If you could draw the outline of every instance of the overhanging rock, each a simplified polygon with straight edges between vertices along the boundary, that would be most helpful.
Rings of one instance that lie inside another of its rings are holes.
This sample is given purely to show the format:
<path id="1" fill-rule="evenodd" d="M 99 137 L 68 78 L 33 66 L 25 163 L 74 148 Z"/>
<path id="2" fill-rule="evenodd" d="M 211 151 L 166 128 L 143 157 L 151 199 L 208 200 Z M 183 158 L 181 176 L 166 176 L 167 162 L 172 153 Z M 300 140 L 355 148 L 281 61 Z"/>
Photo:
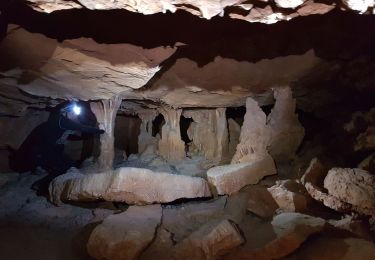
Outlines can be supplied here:
<path id="1" fill-rule="evenodd" d="M 58 204 L 62 201 L 92 201 L 102 199 L 109 201 L 124 202 L 131 204 L 142 205 L 156 203 L 165 203 L 174 201 L 183 198 L 193 198 L 210 197 L 211 195 L 207 182 L 203 178 L 186 176 L 160 172 L 154 172 L 148 169 L 123 167 L 112 171 L 88 175 L 78 174 L 74 177 L 70 175 L 68 179 L 63 175 L 56 178 L 51 184 L 49 188 L 50 192 L 50 197 L 53 203 Z"/>

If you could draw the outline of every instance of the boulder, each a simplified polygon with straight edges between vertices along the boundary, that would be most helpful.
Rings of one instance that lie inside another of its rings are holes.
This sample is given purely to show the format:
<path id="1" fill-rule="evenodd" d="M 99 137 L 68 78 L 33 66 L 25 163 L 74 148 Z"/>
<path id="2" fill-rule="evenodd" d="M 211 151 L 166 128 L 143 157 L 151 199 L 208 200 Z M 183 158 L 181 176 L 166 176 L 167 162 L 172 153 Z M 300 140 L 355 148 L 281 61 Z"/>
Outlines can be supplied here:
<path id="1" fill-rule="evenodd" d="M 298 213 L 283 213 L 274 217 L 271 223 L 276 236 L 276 238 L 261 248 L 253 249 L 245 249 L 236 251 L 227 258 L 231 259 L 278 259 L 286 256 L 293 252 L 312 234 L 322 231 L 326 223 L 325 219 L 310 216 Z"/>
<path id="2" fill-rule="evenodd" d="M 302 212 L 307 209 L 307 196 L 306 191 L 303 185 L 293 180 L 284 180 L 280 181 L 276 181 L 276 184 L 268 189 L 274 199 L 279 207 L 280 208 L 285 211 L 292 212 L 298 211 Z"/>
<path id="3" fill-rule="evenodd" d="M 93 231 L 90 236 L 87 246 L 88 251 L 91 256 L 97 259 L 126 260 L 138 258 L 144 249 L 148 247 L 154 239 L 155 231 L 161 221 L 162 213 L 162 209 L 160 205 L 152 205 L 148 206 L 131 206 L 128 210 L 123 213 L 110 216 L 104 220 L 102 224 L 98 225 Z"/>
<path id="4" fill-rule="evenodd" d="M 270 193 L 266 188 L 262 187 L 258 187 L 253 189 L 252 189 L 247 193 L 249 193 L 249 197 L 247 205 L 247 210 L 253 213 L 258 216 L 265 218 L 269 218 L 273 216 L 277 208 L 279 207 Z"/>
<path id="5" fill-rule="evenodd" d="M 210 197 L 211 195 L 207 182 L 203 178 L 186 176 L 160 172 L 154 172 L 148 169 L 138 168 L 123 167 L 112 171 L 97 174 L 79 175 L 75 177 L 66 179 L 67 175 L 61 175 L 50 184 L 50 198 L 55 203 L 62 201 L 90 201 L 102 199 L 108 201 L 125 202 L 129 204 L 145 205 L 146 204 L 171 202 L 183 198 L 193 198 Z"/>
<path id="6" fill-rule="evenodd" d="M 220 221 L 214 221 L 206 224 L 194 232 L 175 247 L 177 259 L 192 259 L 196 260 L 215 259 L 226 254 L 243 243 L 244 240 L 236 225 L 227 219 Z"/>
<path id="7" fill-rule="evenodd" d="M 218 194 L 230 194 L 234 193 L 238 191 L 243 187 L 250 184 L 255 184 L 259 182 L 264 176 L 272 175 L 277 173 L 275 165 L 273 160 L 270 155 L 265 155 L 265 157 L 254 162 L 234 164 L 214 167 L 208 170 L 207 175 L 208 181 L 216 190 Z"/>
<path id="8" fill-rule="evenodd" d="M 328 173 L 324 181 L 324 186 L 328 191 L 330 195 L 334 196 L 342 201 L 353 205 L 358 207 L 365 208 L 375 208 L 375 176 L 364 170 L 359 169 L 339 168 L 332 168 Z"/>
<path id="9" fill-rule="evenodd" d="M 217 199 L 198 203 L 196 202 L 185 203 L 178 205 L 170 205 L 166 206 L 163 210 L 163 222 L 162 227 L 169 231 L 169 232 L 173 233 L 173 240 L 178 243 L 187 237 L 194 230 L 198 229 L 209 222 L 218 219 L 223 219 L 225 213 L 224 209 L 227 204 L 227 199 L 225 195 Z"/>

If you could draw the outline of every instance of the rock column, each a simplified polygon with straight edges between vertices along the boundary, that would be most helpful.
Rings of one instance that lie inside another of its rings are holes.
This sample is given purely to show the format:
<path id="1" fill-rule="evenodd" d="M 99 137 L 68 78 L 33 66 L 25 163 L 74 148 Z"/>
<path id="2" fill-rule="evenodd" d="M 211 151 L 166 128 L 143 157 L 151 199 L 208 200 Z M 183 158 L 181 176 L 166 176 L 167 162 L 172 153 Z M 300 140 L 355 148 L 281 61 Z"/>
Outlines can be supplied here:
<path id="1" fill-rule="evenodd" d="M 153 137 L 152 134 L 152 125 L 153 121 L 157 115 L 157 110 L 153 109 L 146 109 L 141 111 L 137 114 L 142 121 L 140 128 L 140 133 L 138 137 L 138 153 L 141 154 L 151 147 L 151 151 L 155 153 L 157 149 L 157 142 L 159 138 L 157 137 Z"/>
<path id="2" fill-rule="evenodd" d="M 95 102 L 90 104 L 92 110 L 96 117 L 99 124 L 99 128 L 104 130 L 106 132 L 100 136 L 100 154 L 98 158 L 99 169 L 104 170 L 109 170 L 113 168 L 114 150 L 114 132 L 115 120 L 117 112 L 121 104 L 122 99 L 118 96 L 114 96 L 113 98 L 107 100 L 103 100 L 99 102 Z"/>
<path id="3" fill-rule="evenodd" d="M 177 161 L 186 158 L 185 147 L 185 143 L 181 140 L 180 125 L 180 118 L 182 113 L 182 109 L 175 109 L 164 107 L 159 109 L 160 113 L 164 116 L 165 124 L 162 128 L 162 134 L 161 139 L 159 142 L 159 152 L 162 157 L 169 161 Z"/>

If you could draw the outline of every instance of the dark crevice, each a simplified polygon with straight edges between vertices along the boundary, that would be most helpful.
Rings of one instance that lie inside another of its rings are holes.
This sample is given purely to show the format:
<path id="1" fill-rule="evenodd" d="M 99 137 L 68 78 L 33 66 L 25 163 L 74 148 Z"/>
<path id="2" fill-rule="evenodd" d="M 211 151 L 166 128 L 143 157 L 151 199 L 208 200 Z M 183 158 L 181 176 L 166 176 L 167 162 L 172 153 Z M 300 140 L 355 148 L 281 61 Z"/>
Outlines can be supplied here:
<path id="1" fill-rule="evenodd" d="M 214 17 L 210 20 L 202 19 L 182 10 L 172 13 L 148 15 L 144 15 L 123 10 L 95 11 L 85 9 L 56 11 L 50 14 L 39 13 L 26 6 L 16 2 L 8 9 L 7 14 L 10 23 L 18 24 L 30 31 L 44 34 L 60 41 L 82 37 L 92 38 L 100 43 L 128 43 L 148 48 L 152 48 L 160 46 L 173 46 L 179 42 L 188 44 L 180 47 L 174 58 L 186 57 L 197 62 L 201 66 L 213 61 L 216 56 L 256 62 L 262 59 L 282 56 L 302 54 L 313 48 L 318 56 L 328 59 L 338 58 L 347 59 L 359 55 L 374 55 L 375 34 L 367 29 L 375 26 L 375 20 L 374 16 L 358 15 L 348 12 L 333 11 L 325 15 L 314 15 L 296 18 L 288 22 L 284 21 L 271 25 L 255 23 L 223 17 Z"/>

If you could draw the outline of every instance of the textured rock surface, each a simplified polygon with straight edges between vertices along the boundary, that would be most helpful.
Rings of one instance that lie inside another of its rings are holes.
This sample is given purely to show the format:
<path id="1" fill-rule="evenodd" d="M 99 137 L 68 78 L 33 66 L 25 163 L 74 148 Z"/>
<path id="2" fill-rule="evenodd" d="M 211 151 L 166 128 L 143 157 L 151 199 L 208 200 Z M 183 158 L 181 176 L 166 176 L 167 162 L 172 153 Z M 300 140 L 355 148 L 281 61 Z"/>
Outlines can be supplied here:
<path id="1" fill-rule="evenodd" d="M 116 170 L 97 174 L 81 175 L 77 174 L 77 178 L 70 178 L 65 180 L 65 175 L 58 176 L 50 187 L 51 200 L 56 203 L 60 200 L 65 201 L 71 200 L 76 201 L 89 201 L 101 199 L 109 201 L 114 201 L 125 202 L 129 204 L 139 204 L 137 205 L 151 204 L 156 202 L 161 203 L 170 202 L 182 198 L 190 198 L 211 197 L 207 182 L 203 179 L 198 177 L 192 177 L 152 171 L 147 169 L 137 168 L 128 168 L 124 167 Z M 58 183 L 58 188 L 54 186 Z"/>
<path id="2" fill-rule="evenodd" d="M 305 211 L 307 208 L 307 202 L 306 193 L 305 189 L 303 185 L 293 180 L 284 180 L 280 181 L 276 181 L 276 184 L 268 189 L 274 199 L 279 207 L 280 208 L 285 211 L 294 212 L 296 211 L 301 212 Z"/>
<path id="3" fill-rule="evenodd" d="M 295 112 L 296 108 L 296 100 L 292 96 L 291 88 L 287 87 L 282 88 L 276 88 L 274 91 L 275 102 L 274 107 L 267 119 L 267 124 L 270 128 L 270 142 L 268 150 L 273 158 L 277 161 L 286 161 L 294 156 L 304 136 L 304 129 L 298 120 L 298 116 Z"/>
<path id="4" fill-rule="evenodd" d="M 232 163 L 250 162 L 255 161 L 266 156 L 269 152 L 277 162 L 287 161 L 293 157 L 304 136 L 304 129 L 299 122 L 295 113 L 296 107 L 296 100 L 292 98 L 292 93 L 290 87 L 282 87 L 274 89 L 274 96 L 276 101 L 271 112 L 268 116 L 264 113 L 257 102 L 249 97 L 246 102 L 246 113 L 244 118 L 244 122 L 241 128 L 240 142 L 237 146 L 236 152 L 232 159 Z"/>
<path id="5" fill-rule="evenodd" d="M 247 210 L 261 217 L 266 218 L 272 217 L 279 206 L 278 205 L 270 193 L 266 188 L 262 187 L 255 187 L 249 191 L 249 197 L 247 205 Z"/>
<path id="6" fill-rule="evenodd" d="M 335 8 L 336 2 L 326 2 L 322 3 L 318 2 L 301 0 L 282 0 L 254 2 L 231 0 L 226 1 L 216 0 L 180 0 L 176 1 L 170 0 L 156 1 L 148 0 L 138 1 L 122 0 L 114 2 L 110 2 L 103 0 L 84 0 L 74 1 L 70 0 L 66 1 L 60 0 L 55 1 L 43 0 L 31 0 L 27 2 L 35 9 L 47 13 L 59 10 L 87 8 L 93 10 L 123 9 L 148 15 L 158 13 L 164 13 L 168 11 L 173 13 L 177 10 L 184 10 L 203 18 L 210 19 L 215 16 L 222 16 L 225 14 L 238 19 L 243 19 L 252 22 L 260 22 L 268 24 L 283 20 L 289 20 L 300 15 L 323 14 L 328 12 Z M 343 9 L 348 9 L 363 13 L 374 5 L 374 0 L 342 0 L 343 5 L 339 5 Z M 288 9 L 286 11 L 280 8 Z"/>
<path id="7" fill-rule="evenodd" d="M 244 118 L 244 122 L 241 128 L 240 141 L 236 148 L 236 152 L 232 159 L 232 163 L 236 163 L 253 162 L 257 161 L 263 158 L 268 155 L 267 147 L 270 142 L 271 132 L 270 128 L 266 125 L 267 121 L 267 118 L 265 114 L 261 109 L 257 102 L 251 98 L 246 99 L 246 113 Z"/>
<path id="8" fill-rule="evenodd" d="M 274 162 L 271 156 L 267 155 L 262 159 L 249 163 L 245 163 L 233 164 L 221 166 L 214 167 L 208 170 L 207 173 L 208 182 L 215 188 L 218 194 L 230 194 L 234 193 L 238 191 L 243 187 L 250 184 L 255 184 L 259 182 L 263 177 L 270 175 L 276 174 L 276 170 Z"/>
<path id="9" fill-rule="evenodd" d="M 235 223 L 233 223 L 226 219 L 219 222 L 217 221 L 208 223 L 192 233 L 188 238 L 177 244 L 175 249 L 177 253 L 176 254 L 178 259 L 216 259 L 219 257 L 224 255 L 240 245 L 244 242 L 244 240 Z"/>
<path id="10" fill-rule="evenodd" d="M 324 181 L 324 186 L 328 191 L 329 194 L 345 202 L 359 207 L 366 208 L 371 208 L 375 209 L 375 176 L 370 174 L 366 171 L 360 169 L 338 168 L 334 168 L 329 170 L 327 175 Z"/>
<path id="11" fill-rule="evenodd" d="M 225 215 L 224 209 L 228 199 L 224 196 L 217 199 L 199 203 L 195 202 L 185 203 L 181 205 L 177 206 L 168 206 L 163 209 L 163 222 L 162 226 L 167 230 L 173 234 L 173 240 L 177 243 L 181 242 L 184 239 L 189 235 L 195 230 L 197 230 L 204 225 L 209 222 L 216 219 L 222 219 Z M 185 223 L 182 226 L 181 223 Z"/>
<path id="12" fill-rule="evenodd" d="M 89 254 L 97 259 L 103 259 L 124 260 L 137 259 L 145 248 L 151 243 L 155 235 L 156 228 L 161 221 L 162 213 L 162 209 L 160 205 L 153 205 L 149 206 L 131 206 L 123 213 L 112 215 L 105 219 L 102 224 L 98 225 L 91 234 L 87 246 Z"/>
<path id="13" fill-rule="evenodd" d="M 100 44 L 91 39 L 85 38 L 66 40 L 61 43 L 54 39 L 49 38 L 41 34 L 31 33 L 18 27 L 10 30 L 7 36 L 0 44 L 0 55 L 3 57 L 0 62 L 1 72 L 1 85 L 17 87 L 30 94 L 38 96 L 69 99 L 73 97 L 84 100 L 109 99 L 115 95 L 129 90 L 141 88 L 150 80 L 159 69 L 159 64 L 174 53 L 175 49 L 162 47 L 151 49 L 145 49 L 141 47 L 128 44 Z M 24 77 L 24 84 L 17 84 L 17 78 Z M 36 48 L 32 46 L 43 46 L 43 48 Z"/>
<path id="14" fill-rule="evenodd" d="M 181 108 L 176 110 L 174 109 L 165 107 L 160 109 L 160 111 L 163 115 L 165 120 L 165 124 L 163 125 L 162 130 L 161 138 L 158 144 L 159 152 L 162 157 L 169 161 L 178 161 L 183 159 L 186 157 L 185 148 L 185 143 L 181 140 L 180 125 L 180 119 L 182 112 Z"/>
<path id="15" fill-rule="evenodd" d="M 371 216 L 373 220 L 375 217 L 375 208 L 373 207 L 374 185 L 374 178 L 366 171 L 359 169 L 352 169 L 334 168 L 330 170 L 330 176 L 328 177 L 323 168 L 316 158 L 314 158 L 302 178 L 302 180 L 309 195 L 316 200 L 321 202 L 326 206 L 335 210 L 346 213 L 352 212 L 356 212 L 360 214 Z M 328 194 L 323 188 L 323 184 L 328 191 Z"/>
<path id="16" fill-rule="evenodd" d="M 225 108 L 217 108 L 219 109 L 203 110 L 184 110 L 183 116 L 193 120 L 187 132 L 189 137 L 192 141 L 192 143 L 189 147 L 189 153 L 193 155 L 195 154 L 202 155 L 207 159 L 218 163 L 228 156 L 228 131 Z"/>
<path id="17" fill-rule="evenodd" d="M 122 101 L 119 96 L 115 96 L 110 99 L 99 102 L 92 103 L 90 104 L 92 112 L 94 113 L 99 124 L 99 128 L 104 130 L 106 132 L 100 136 L 100 154 L 98 160 L 98 165 L 100 170 L 111 170 L 113 167 L 113 161 L 115 156 L 114 141 L 114 136 L 115 120 L 117 113 Z"/>
<path id="18" fill-rule="evenodd" d="M 276 259 L 284 257 L 295 251 L 310 235 L 321 231 L 327 222 L 323 219 L 297 213 L 283 213 L 274 217 L 271 223 L 274 231 L 277 237 L 262 248 L 242 250 L 230 255 L 229 259 Z"/>

